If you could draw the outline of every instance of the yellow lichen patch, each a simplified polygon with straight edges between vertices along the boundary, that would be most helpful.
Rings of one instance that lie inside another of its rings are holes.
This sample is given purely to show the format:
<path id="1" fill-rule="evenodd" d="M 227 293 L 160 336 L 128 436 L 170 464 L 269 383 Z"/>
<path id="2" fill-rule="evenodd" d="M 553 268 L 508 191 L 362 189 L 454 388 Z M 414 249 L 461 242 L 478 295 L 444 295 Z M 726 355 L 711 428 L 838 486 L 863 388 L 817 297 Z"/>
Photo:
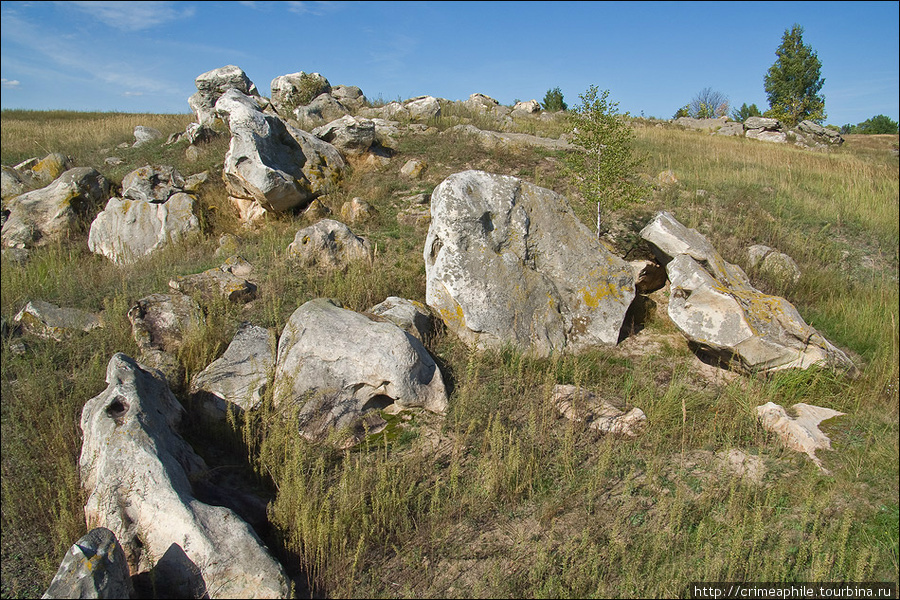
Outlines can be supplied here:
<path id="1" fill-rule="evenodd" d="M 582 288 L 578 292 L 585 306 L 594 309 L 598 308 L 602 299 L 611 296 L 617 295 L 617 291 L 614 285 L 608 282 L 602 282 L 594 286 Z"/>

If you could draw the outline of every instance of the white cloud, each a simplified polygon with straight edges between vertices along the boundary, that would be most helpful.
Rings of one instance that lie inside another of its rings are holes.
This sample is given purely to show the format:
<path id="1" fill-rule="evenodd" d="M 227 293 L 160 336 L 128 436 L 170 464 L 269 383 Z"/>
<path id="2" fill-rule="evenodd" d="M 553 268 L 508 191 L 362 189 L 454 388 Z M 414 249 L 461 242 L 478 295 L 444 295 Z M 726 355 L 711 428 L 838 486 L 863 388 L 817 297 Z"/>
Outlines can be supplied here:
<path id="1" fill-rule="evenodd" d="M 0 82 L 3 88 L 16 88 L 20 86 L 20 81 L 16 80 L 9 80 L 5 78 L 1 78 Z"/>
<path id="2" fill-rule="evenodd" d="M 127 91 L 122 94 L 122 96 L 127 97 L 137 97 L 142 96 L 145 94 L 143 92 L 135 91 Z"/>
<path id="3" fill-rule="evenodd" d="M 316 16 L 321 16 L 338 8 L 336 2 L 322 1 L 316 1 L 312 2 L 304 1 L 286 1 L 288 11 L 300 15 L 310 14 Z"/>
<path id="4" fill-rule="evenodd" d="M 151 28 L 170 21 L 188 18 L 195 14 L 194 7 L 179 8 L 178 3 L 165 1 L 76 1 L 74 2 L 64 2 L 65 6 L 75 8 L 110 26 L 129 31 L 136 31 Z"/>

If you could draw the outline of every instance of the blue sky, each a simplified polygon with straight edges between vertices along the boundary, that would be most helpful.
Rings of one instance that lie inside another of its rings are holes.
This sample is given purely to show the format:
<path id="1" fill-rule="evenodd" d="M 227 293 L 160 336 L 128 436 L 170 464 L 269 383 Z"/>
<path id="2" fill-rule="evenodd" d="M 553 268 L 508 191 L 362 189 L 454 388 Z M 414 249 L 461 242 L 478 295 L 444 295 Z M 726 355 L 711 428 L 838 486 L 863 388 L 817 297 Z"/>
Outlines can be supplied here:
<path id="1" fill-rule="evenodd" d="M 403 99 L 424 94 L 455 100 L 480 91 L 508 105 L 516 100 L 542 99 L 547 90 L 559 86 L 571 107 L 591 84 L 607 90 L 623 112 L 667 119 L 707 86 L 728 96 L 733 106 L 755 103 L 765 111 L 764 76 L 786 29 L 798 22 L 804 29 L 804 40 L 821 59 L 828 124 L 854 124 L 881 113 L 900 121 L 898 73 L 900 2 L 214 2 L 2 2 L 0 53 L 2 108 L 55 109 L 139 112 L 190 112 L 186 100 L 195 90 L 195 76 L 230 63 L 241 67 L 265 96 L 274 77 L 299 71 L 322 73 L 332 84 L 358 85 L 370 99 Z"/>

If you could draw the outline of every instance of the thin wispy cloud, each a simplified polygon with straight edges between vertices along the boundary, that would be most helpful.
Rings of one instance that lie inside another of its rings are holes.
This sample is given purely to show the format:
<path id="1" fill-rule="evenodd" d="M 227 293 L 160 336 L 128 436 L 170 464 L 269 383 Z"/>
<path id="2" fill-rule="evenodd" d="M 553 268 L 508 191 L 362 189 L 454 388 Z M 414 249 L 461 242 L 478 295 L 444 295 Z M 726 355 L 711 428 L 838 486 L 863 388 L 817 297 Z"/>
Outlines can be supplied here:
<path id="1" fill-rule="evenodd" d="M 0 84 L 4 88 L 18 88 L 20 85 L 20 81 L 16 80 L 9 80 L 5 78 L 0 79 Z"/>
<path id="2" fill-rule="evenodd" d="M 77 1 L 62 3 L 68 7 L 74 8 L 90 16 L 107 25 L 126 31 L 136 31 L 153 28 L 175 20 L 179 20 L 192 17 L 196 12 L 194 6 L 182 7 L 181 3 L 162 1 Z"/>
<path id="3" fill-rule="evenodd" d="M 285 2 L 288 11 L 300 15 L 307 15 L 320 16 L 337 9 L 339 5 L 335 2 L 321 1 L 315 2 L 299 1 L 289 1 Z"/>

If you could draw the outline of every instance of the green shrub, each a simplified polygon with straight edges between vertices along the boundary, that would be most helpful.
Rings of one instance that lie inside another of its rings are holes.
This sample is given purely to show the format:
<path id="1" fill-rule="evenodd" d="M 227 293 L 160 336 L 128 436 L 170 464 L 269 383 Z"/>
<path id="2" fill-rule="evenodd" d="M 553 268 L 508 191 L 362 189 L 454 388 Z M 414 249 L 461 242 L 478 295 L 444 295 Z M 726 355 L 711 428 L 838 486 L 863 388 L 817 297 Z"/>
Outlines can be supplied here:
<path id="1" fill-rule="evenodd" d="M 542 103 L 543 110 L 554 111 L 564 111 L 568 109 L 567 105 L 564 101 L 563 94 L 560 88 L 556 87 L 547 91 Z"/>

